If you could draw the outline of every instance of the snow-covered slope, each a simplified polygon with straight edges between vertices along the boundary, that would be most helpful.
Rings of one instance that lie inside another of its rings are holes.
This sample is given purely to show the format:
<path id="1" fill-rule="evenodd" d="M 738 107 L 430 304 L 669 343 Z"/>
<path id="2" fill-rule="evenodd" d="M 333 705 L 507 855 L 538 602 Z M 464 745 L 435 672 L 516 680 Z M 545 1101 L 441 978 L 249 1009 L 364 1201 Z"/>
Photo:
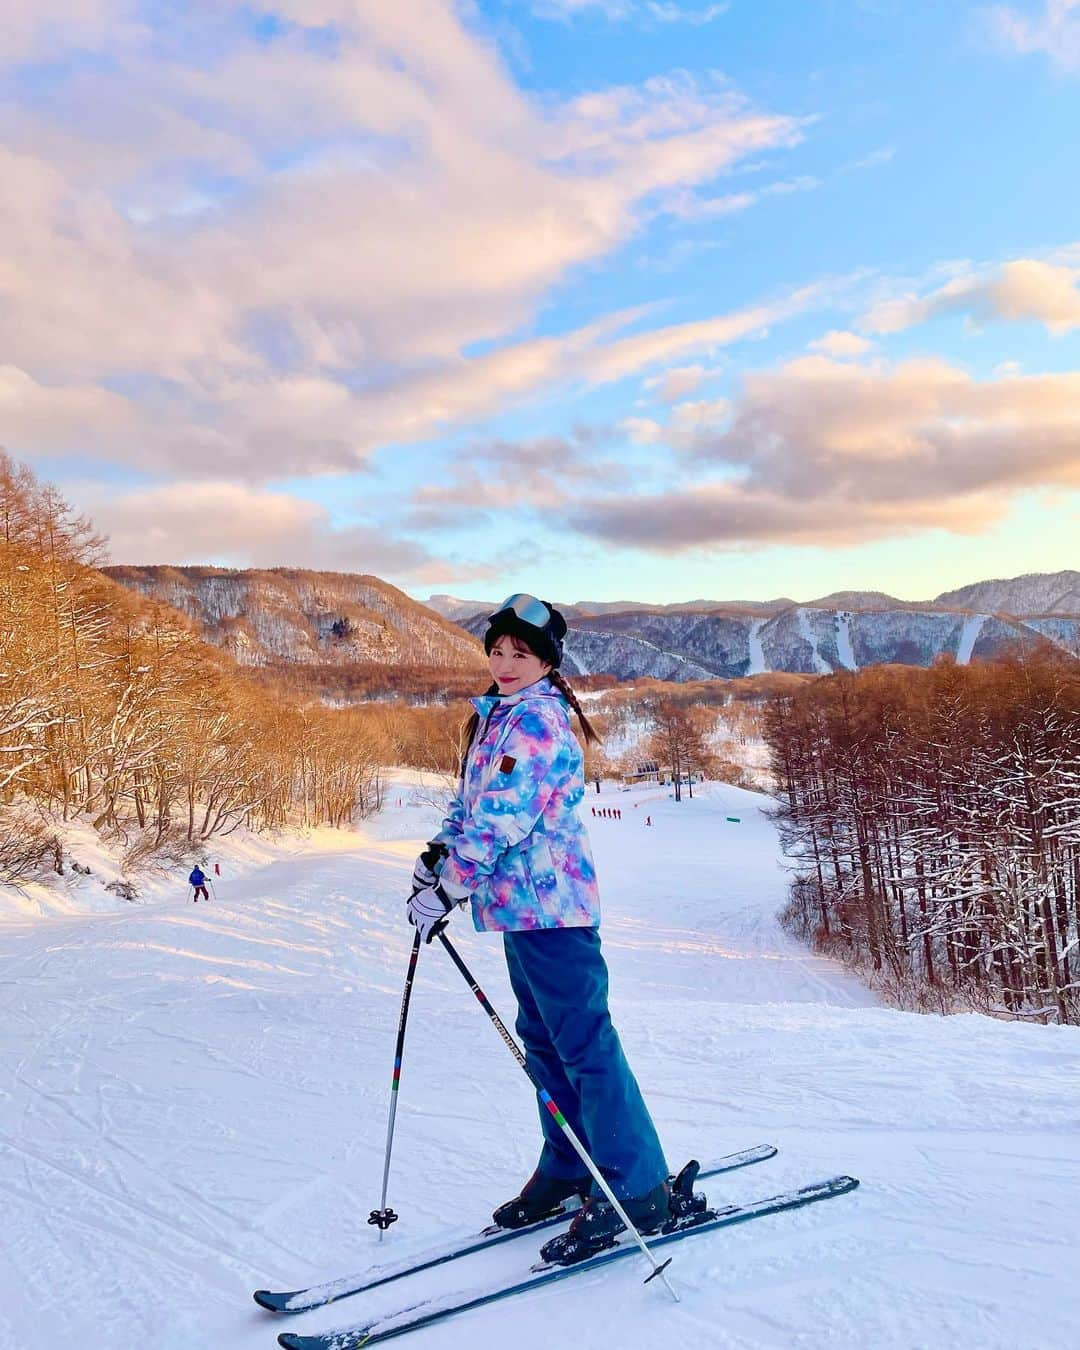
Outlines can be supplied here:
<path id="1" fill-rule="evenodd" d="M 897 601 L 879 592 L 838 592 L 806 606 L 782 599 L 760 603 L 699 601 L 656 607 L 634 602 L 584 603 L 563 606 L 570 628 L 565 669 L 570 676 L 609 673 L 623 679 L 650 678 L 682 682 L 734 678 L 767 670 L 820 674 L 888 661 L 927 666 L 944 652 L 963 660 L 991 656 L 1006 646 L 1030 645 L 1045 638 L 1071 653 L 1080 648 L 1080 620 L 1073 572 L 979 585 L 926 604 Z M 434 595 L 426 607 L 377 577 L 282 568 L 243 571 L 210 567 L 113 567 L 104 570 L 115 580 L 154 600 L 177 608 L 198 625 L 203 636 L 245 664 L 352 665 L 482 667 L 482 649 L 460 631 L 482 636 L 492 604 Z M 970 621 L 968 593 L 980 597 L 977 616 L 990 615 L 976 630 Z M 1033 617 L 1011 620 L 1009 611 Z M 1010 611 L 1008 602 L 1029 607 Z"/>
<path id="2" fill-rule="evenodd" d="M 1072 569 L 1049 574 L 1027 574 L 1016 578 L 983 581 L 937 596 L 937 602 L 946 606 L 985 610 L 1019 616 L 1033 616 L 1053 614 L 1077 616 L 1080 612 L 1080 572 Z"/>
<path id="3" fill-rule="evenodd" d="M 774 921 L 787 884 L 763 798 L 722 786 L 677 805 L 656 788 L 585 801 L 605 900 L 604 936 L 616 1019 L 674 1164 L 768 1140 L 780 1155 L 713 1188 L 715 1201 L 740 1201 L 847 1170 L 864 1183 L 853 1196 L 680 1245 L 670 1272 L 683 1298 L 678 1307 L 631 1262 L 417 1335 L 416 1350 L 680 1345 L 685 1350 L 1017 1350 L 1062 1350 L 1075 1344 L 1080 1308 L 1074 1261 L 1080 1181 L 1080 1030 L 899 1013 L 879 1006 L 854 979 L 786 938 Z M 435 813 L 402 787 L 364 833 L 223 847 L 217 903 L 189 905 L 182 879 L 144 904 L 33 920 L 12 908 L 0 926 L 0 1187 L 4 1200 L 4 1258 L 0 1263 L 0 1345 L 20 1350 L 99 1346 L 141 1350 L 270 1350 L 280 1326 L 249 1302 L 256 1285 L 291 1285 L 360 1268 L 380 1245 L 365 1218 L 378 1201 L 394 1030 L 409 941 L 400 902 L 417 842 L 429 836 Z M 534 1109 L 526 1081 L 439 949 L 423 952 L 404 1067 L 390 1199 L 401 1216 L 380 1249 L 401 1255 L 460 1225 L 475 1226 L 529 1174 L 537 1148 Z M 297 1326 L 324 1328 L 529 1257 L 510 1249 L 299 1319 Z M 499 1009 L 512 1011 L 498 940 L 455 918 L 454 937 Z M 622 821 L 592 819 L 595 804 L 619 805 Z"/>
<path id="4" fill-rule="evenodd" d="M 910 605 L 881 609 L 830 607 L 821 602 L 811 606 L 793 606 L 770 615 L 665 609 L 628 611 L 605 615 L 570 617 L 565 670 L 571 675 L 604 672 L 625 680 L 647 677 L 677 681 L 738 677 L 767 670 L 819 674 L 883 663 L 928 666 L 944 652 L 962 662 L 991 656 L 1007 647 L 1031 645 L 1044 638 L 1073 653 L 1080 649 L 1080 618 L 1067 616 L 1022 620 Z M 479 636 L 487 624 L 483 617 L 464 622 L 465 629 Z"/>
<path id="5" fill-rule="evenodd" d="M 483 653 L 455 625 L 375 576 L 285 568 L 263 569 L 229 569 L 210 567 L 120 566 L 103 569 L 111 578 L 154 601 L 175 607 L 196 623 L 204 639 L 229 651 L 240 664 L 261 665 L 271 662 L 379 663 L 384 665 L 483 666 Z"/>

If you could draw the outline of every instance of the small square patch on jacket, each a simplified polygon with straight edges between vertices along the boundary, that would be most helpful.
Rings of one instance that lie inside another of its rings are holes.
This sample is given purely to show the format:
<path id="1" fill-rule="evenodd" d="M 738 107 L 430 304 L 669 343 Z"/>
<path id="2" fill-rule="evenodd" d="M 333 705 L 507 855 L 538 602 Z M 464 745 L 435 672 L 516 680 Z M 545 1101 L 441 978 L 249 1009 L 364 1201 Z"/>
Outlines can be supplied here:
<path id="1" fill-rule="evenodd" d="M 501 759 L 499 766 L 500 771 L 504 774 L 510 774 L 516 766 L 517 760 L 513 757 L 505 754 Z"/>

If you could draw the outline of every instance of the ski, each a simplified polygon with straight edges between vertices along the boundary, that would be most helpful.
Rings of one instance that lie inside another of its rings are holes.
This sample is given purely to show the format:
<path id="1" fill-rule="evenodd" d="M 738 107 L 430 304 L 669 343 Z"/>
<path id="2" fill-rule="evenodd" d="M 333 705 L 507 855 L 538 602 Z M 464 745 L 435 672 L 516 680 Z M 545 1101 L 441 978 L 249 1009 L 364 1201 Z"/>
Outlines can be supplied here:
<path id="1" fill-rule="evenodd" d="M 624 1238 L 612 1247 L 574 1265 L 564 1266 L 535 1264 L 528 1275 L 515 1282 L 493 1282 L 454 1294 L 420 1301 L 370 1322 L 322 1333 L 306 1334 L 283 1332 L 277 1339 L 284 1350 L 358 1350 L 442 1321 L 463 1312 L 505 1299 L 640 1253 L 635 1241 Z M 706 1211 L 672 1230 L 647 1239 L 652 1250 L 698 1234 L 702 1234 L 846 1194 L 859 1186 L 857 1179 L 847 1176 L 841 1176 L 749 1204 Z"/>
<path id="2" fill-rule="evenodd" d="M 577 1205 L 569 1205 L 546 1219 L 520 1229 L 504 1229 L 493 1225 L 475 1233 L 396 1261 L 375 1264 L 357 1274 L 294 1291 L 257 1290 L 252 1297 L 262 1307 L 275 1313 L 296 1313 L 322 1306 L 511 1240 L 543 1230 L 570 1217 Z M 775 1157 L 777 1149 L 770 1145 L 761 1145 L 725 1156 L 702 1169 L 698 1179 L 708 1178 Z"/>

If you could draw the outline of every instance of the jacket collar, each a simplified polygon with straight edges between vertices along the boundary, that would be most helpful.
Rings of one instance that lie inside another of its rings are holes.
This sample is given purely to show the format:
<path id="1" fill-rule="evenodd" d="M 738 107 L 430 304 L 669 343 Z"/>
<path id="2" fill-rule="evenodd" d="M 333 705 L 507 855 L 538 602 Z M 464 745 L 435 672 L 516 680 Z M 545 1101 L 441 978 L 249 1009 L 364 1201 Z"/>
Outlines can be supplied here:
<path id="1" fill-rule="evenodd" d="M 525 687 L 509 695 L 482 695 L 469 700 L 482 719 L 494 709 L 500 705 L 511 706 L 517 703 L 537 699 L 554 699 L 564 701 L 562 694 L 551 682 L 546 674 L 531 685 Z"/>

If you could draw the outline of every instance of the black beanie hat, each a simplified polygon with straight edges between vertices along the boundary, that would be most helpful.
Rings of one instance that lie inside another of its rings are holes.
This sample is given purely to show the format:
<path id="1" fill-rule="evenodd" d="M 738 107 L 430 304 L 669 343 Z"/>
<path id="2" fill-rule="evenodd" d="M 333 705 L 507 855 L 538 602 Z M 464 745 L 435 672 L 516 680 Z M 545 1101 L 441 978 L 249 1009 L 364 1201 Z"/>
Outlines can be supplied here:
<path id="1" fill-rule="evenodd" d="M 484 636 L 485 652 L 489 654 L 498 637 L 512 636 L 520 639 L 543 661 L 557 669 L 563 658 L 563 640 L 567 631 L 566 622 L 561 613 L 546 602 L 538 601 L 532 596 L 521 594 L 509 597 L 489 618 L 489 625 Z M 521 611 L 537 619 L 542 618 L 541 609 L 547 612 L 547 619 L 541 623 L 530 622 L 522 616 Z"/>

